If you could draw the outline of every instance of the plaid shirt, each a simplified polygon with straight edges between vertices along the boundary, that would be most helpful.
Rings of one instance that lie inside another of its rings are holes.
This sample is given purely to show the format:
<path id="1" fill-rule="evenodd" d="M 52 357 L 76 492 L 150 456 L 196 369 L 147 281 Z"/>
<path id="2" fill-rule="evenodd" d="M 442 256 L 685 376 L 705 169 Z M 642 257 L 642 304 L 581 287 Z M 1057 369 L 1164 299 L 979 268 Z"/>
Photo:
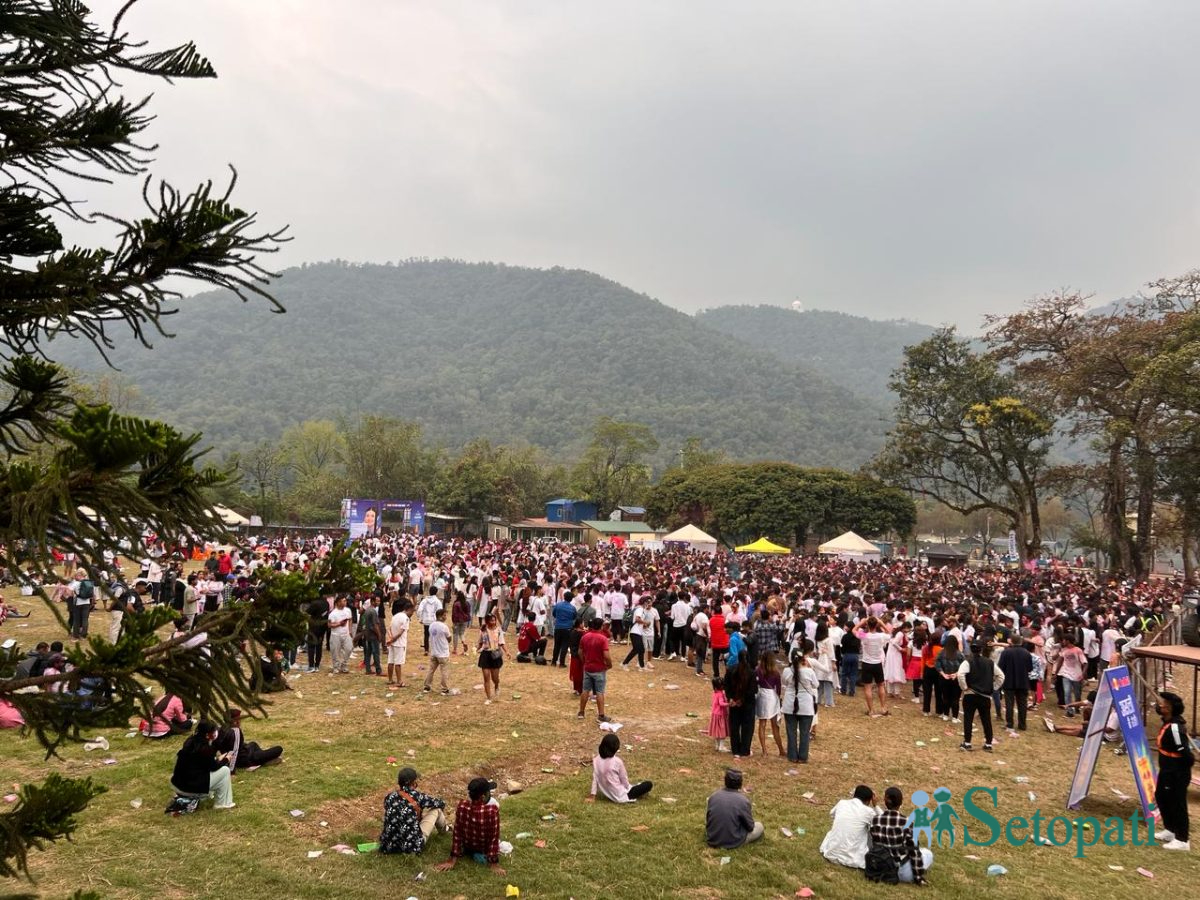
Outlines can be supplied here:
<path id="1" fill-rule="evenodd" d="M 499 807 L 484 801 L 461 800 L 456 809 L 451 852 L 451 857 L 460 857 L 468 854 L 479 853 L 484 854 L 488 863 L 499 863 Z"/>
<path id="2" fill-rule="evenodd" d="M 759 620 L 754 623 L 753 633 L 759 654 L 778 652 L 780 648 L 783 630 L 781 626 L 768 620 Z"/>
<path id="3" fill-rule="evenodd" d="M 922 857 L 914 841 L 913 832 L 902 815 L 897 810 L 886 810 L 876 815 L 870 828 L 870 835 L 873 846 L 882 846 L 889 850 L 898 867 L 907 862 L 911 862 L 914 882 L 924 881 L 924 869 Z"/>

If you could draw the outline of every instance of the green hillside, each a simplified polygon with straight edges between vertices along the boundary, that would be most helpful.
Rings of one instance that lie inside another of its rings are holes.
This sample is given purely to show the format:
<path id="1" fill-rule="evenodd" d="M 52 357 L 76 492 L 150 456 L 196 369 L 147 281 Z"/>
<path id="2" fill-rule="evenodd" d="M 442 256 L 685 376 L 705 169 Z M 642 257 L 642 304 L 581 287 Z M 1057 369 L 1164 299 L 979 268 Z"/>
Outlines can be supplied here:
<path id="1" fill-rule="evenodd" d="M 726 306 L 700 312 L 696 316 L 702 324 L 766 351 L 785 362 L 806 367 L 864 397 L 884 400 L 891 372 L 900 365 L 904 348 L 928 338 L 935 330 L 929 326 L 907 321 L 878 321 L 824 310 L 798 311 L 776 306 Z"/>
<path id="2" fill-rule="evenodd" d="M 212 294 L 187 299 L 168 323 L 176 339 L 159 339 L 152 351 L 122 339 L 112 361 L 141 389 L 156 416 L 204 434 L 218 448 L 242 449 L 303 419 L 348 417 L 367 412 L 419 420 L 429 438 L 452 448 L 477 435 L 499 442 L 526 441 L 560 455 L 571 455 L 585 444 L 590 426 L 599 414 L 648 423 L 659 438 L 665 460 L 692 434 L 740 459 L 776 458 L 812 465 L 854 466 L 868 459 L 881 442 L 887 412 L 826 380 L 709 328 L 701 321 L 589 272 L 443 261 L 412 261 L 395 265 L 318 264 L 287 271 L 274 290 L 288 314 L 272 314 L 265 303 L 242 304 L 230 295 Z M 100 370 L 102 361 L 92 348 L 58 344 L 53 356 L 84 370 Z"/>

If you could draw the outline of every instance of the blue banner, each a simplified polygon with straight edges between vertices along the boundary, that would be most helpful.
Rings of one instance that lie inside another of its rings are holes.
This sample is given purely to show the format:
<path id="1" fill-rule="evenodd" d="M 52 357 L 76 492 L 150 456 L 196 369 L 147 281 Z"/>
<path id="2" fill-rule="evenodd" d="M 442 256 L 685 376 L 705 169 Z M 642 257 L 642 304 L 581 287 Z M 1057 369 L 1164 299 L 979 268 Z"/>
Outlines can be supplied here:
<path id="1" fill-rule="evenodd" d="M 1115 706 L 1127 753 L 1144 814 L 1149 818 L 1155 810 L 1154 796 L 1156 783 L 1155 765 L 1150 751 L 1143 721 L 1137 707 L 1136 697 L 1128 667 L 1123 665 L 1105 670 L 1104 677 Z"/>

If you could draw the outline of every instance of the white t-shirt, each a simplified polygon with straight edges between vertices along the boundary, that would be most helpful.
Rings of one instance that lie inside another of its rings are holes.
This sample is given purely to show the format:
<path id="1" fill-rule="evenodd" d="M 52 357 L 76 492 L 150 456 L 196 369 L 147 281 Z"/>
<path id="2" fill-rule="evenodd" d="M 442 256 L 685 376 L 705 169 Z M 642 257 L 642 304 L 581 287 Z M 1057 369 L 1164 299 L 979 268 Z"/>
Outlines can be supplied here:
<path id="1" fill-rule="evenodd" d="M 865 665 L 883 664 L 884 654 L 889 636 L 882 632 L 868 632 L 861 638 L 862 650 L 861 662 Z"/>
<path id="2" fill-rule="evenodd" d="M 339 609 L 335 608 L 329 613 L 327 621 L 332 633 L 348 633 L 348 627 L 344 628 L 339 628 L 335 631 L 332 630 L 341 623 L 350 621 L 352 618 L 352 611 L 348 608 Z"/>
<path id="3" fill-rule="evenodd" d="M 608 596 L 610 620 L 616 621 L 623 618 L 628 604 L 628 598 L 621 592 L 611 592 Z"/>

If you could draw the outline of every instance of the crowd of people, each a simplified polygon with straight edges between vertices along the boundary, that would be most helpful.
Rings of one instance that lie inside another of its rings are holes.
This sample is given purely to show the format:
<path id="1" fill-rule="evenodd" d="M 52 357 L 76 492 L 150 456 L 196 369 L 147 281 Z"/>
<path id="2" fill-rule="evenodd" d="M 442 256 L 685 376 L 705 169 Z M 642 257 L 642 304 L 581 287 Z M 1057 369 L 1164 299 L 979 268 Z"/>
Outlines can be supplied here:
<path id="1" fill-rule="evenodd" d="M 566 669 L 583 719 L 593 705 L 600 724 L 611 722 L 610 671 L 667 667 L 711 681 L 712 695 L 707 734 L 735 760 L 774 754 L 794 764 L 808 764 L 822 715 L 863 698 L 860 714 L 881 719 L 905 702 L 963 728 L 962 751 L 973 751 L 976 719 L 982 728 L 984 752 L 993 749 L 993 710 L 1014 733 L 1026 728 L 1028 712 L 1055 704 L 1069 720 L 1084 708 L 1082 688 L 1179 608 L 1181 584 L 1167 580 L 1136 582 L 1065 568 L 997 570 L 934 568 L 903 561 L 865 563 L 798 556 L 730 558 L 710 553 L 509 542 L 395 534 L 358 540 L 353 553 L 376 574 L 374 590 L 313 601 L 304 642 L 274 647 L 252 665 L 261 688 L 286 690 L 289 671 L 320 672 L 328 652 L 331 675 L 386 678 L 390 690 L 459 692 L 450 682 L 450 657 L 474 654 L 485 704 L 497 703 L 511 636 L 516 642 L 515 663 Z M 49 593 L 69 607 L 70 638 L 86 638 L 93 610 L 108 609 L 110 637 L 119 636 L 123 618 L 155 603 L 174 607 L 177 633 L 200 627 L 205 617 L 228 603 L 253 602 L 260 570 L 304 571 L 330 552 L 337 538 L 322 535 L 300 539 L 278 538 L 211 550 L 194 572 L 161 545 L 141 560 L 136 579 L 123 580 L 116 569 L 98 585 L 73 567 Z M 192 723 L 178 698 L 163 697 L 142 733 L 155 739 L 188 732 L 172 780 L 182 807 L 210 793 L 219 809 L 233 807 L 231 773 L 278 759 L 282 748 L 263 749 L 242 740 L 240 720 Z M 387 801 L 380 848 L 386 852 L 418 852 L 435 832 L 448 828 L 443 803 L 416 790 L 417 772 L 405 768 Z M 499 867 L 493 846 L 498 818 L 487 779 L 475 779 L 455 812 L 454 848 L 447 866 L 467 854 Z M 724 847 L 753 840 L 762 827 L 752 820 L 736 767 L 709 806 L 709 842 Z M 635 801 L 652 789 L 649 782 L 630 783 L 618 753 L 620 742 L 610 734 L 596 752 L 592 793 L 619 802 Z M 931 863 L 920 854 L 897 857 L 892 787 L 866 828 L 918 884 Z M 60 645 L 31 651 L 30 671 L 65 665 Z M 426 673 L 423 681 L 406 681 L 405 668 L 418 636 Z M 1173 800 L 1187 784 L 1168 797 L 1179 842 L 1186 844 L 1186 805 Z M 852 801 L 869 807 L 874 798 L 855 795 Z M 1070 731 L 1047 716 L 1047 728 Z M 867 814 L 847 805 L 857 822 Z"/>

